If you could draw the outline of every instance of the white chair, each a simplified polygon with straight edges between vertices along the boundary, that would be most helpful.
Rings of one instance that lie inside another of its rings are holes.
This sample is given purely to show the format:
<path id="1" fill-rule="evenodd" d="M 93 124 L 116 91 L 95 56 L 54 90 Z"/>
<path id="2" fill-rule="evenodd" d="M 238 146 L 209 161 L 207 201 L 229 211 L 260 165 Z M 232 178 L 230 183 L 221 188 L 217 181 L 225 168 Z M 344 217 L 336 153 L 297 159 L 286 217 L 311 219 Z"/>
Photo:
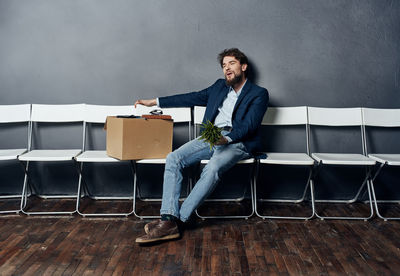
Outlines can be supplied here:
<path id="1" fill-rule="evenodd" d="M 304 142 L 305 144 L 305 153 L 294 153 L 272 152 L 266 152 L 267 158 L 258 160 L 258 168 L 254 184 L 254 197 L 255 211 L 256 215 L 264 219 L 303 219 L 307 220 L 313 218 L 315 213 L 314 206 L 314 202 L 312 172 L 315 161 L 307 154 L 309 154 L 307 118 L 307 107 L 303 106 L 298 107 L 269 107 L 263 119 L 262 125 L 275 126 L 304 126 L 305 136 Z M 282 199 L 257 199 L 257 181 L 259 173 L 263 166 L 280 166 L 303 167 L 309 170 L 308 178 L 301 198 L 296 200 Z M 275 202 L 294 203 L 300 203 L 304 201 L 308 188 L 310 188 L 311 210 L 311 214 L 306 216 L 291 216 L 269 215 L 261 215 L 257 209 L 257 201 Z"/>
<path id="2" fill-rule="evenodd" d="M 187 141 L 191 140 L 192 136 L 191 131 L 191 108 L 162 108 L 148 107 L 141 105 L 137 105 L 135 115 L 140 116 L 145 114 L 149 114 L 152 110 L 156 109 L 160 109 L 163 113 L 163 115 L 170 115 L 174 121 L 174 125 L 178 123 L 181 124 L 187 124 L 188 132 L 188 137 Z M 161 199 L 154 199 L 144 198 L 141 194 L 140 190 L 140 186 L 137 179 L 138 173 L 138 165 L 165 165 L 167 159 L 163 158 L 164 159 L 143 159 L 134 161 L 134 169 L 135 173 L 134 182 L 134 191 L 133 214 L 137 217 L 141 219 L 152 218 L 159 218 L 160 216 L 138 214 L 136 207 L 136 197 L 143 201 L 161 201 Z M 190 186 L 190 182 L 188 186 Z"/>
<path id="3" fill-rule="evenodd" d="M 30 148 L 29 141 L 30 141 L 28 133 L 30 122 L 30 114 L 31 104 L 21 104 L 19 105 L 0 105 L 0 123 L 2 126 L 21 123 L 26 125 L 27 131 L 27 143 L 24 148 L 10 149 L 0 149 L 0 161 L 5 161 L 18 160 L 18 156 L 26 152 Z M 0 199 L 5 199 L 20 198 L 22 203 L 22 189 L 21 194 L 15 195 L 4 195 L 0 196 Z M 13 210 L 1 210 L 0 213 L 6 214 L 7 213 L 17 213 L 17 214 L 21 211 L 21 207 Z M 26 177 L 23 181 L 26 182 Z"/>
<path id="4" fill-rule="evenodd" d="M 311 156 L 317 161 L 317 171 L 326 166 L 346 166 L 352 168 L 361 167 L 365 167 L 366 171 L 365 177 L 361 185 L 354 198 L 347 200 L 319 200 L 315 199 L 315 203 L 321 202 L 332 203 L 353 203 L 359 199 L 361 193 L 366 185 L 368 193 L 368 200 L 370 208 L 370 214 L 364 217 L 356 216 L 323 216 L 319 214 L 316 207 L 315 215 L 321 219 L 352 219 L 369 220 L 373 215 L 373 210 L 369 180 L 371 173 L 371 168 L 375 165 L 375 161 L 365 156 L 364 141 L 364 134 L 362 124 L 362 119 L 361 108 L 328 108 L 308 107 L 308 116 L 310 131 L 310 135 L 313 139 L 309 139 L 312 141 L 316 139 L 316 135 L 312 136 L 313 132 L 312 133 L 313 126 L 322 126 L 331 128 L 348 127 L 360 127 L 360 147 L 362 154 L 358 153 L 340 153 L 334 152 L 335 148 L 335 145 L 329 145 L 333 152 L 327 153 L 312 152 Z M 316 144 L 316 142 L 323 143 L 323 141 L 318 140 L 311 144 Z M 316 173 L 314 174 L 314 183 L 316 183 L 315 177 Z M 356 147 L 353 152 L 357 152 Z"/>
<path id="5" fill-rule="evenodd" d="M 250 214 L 246 215 L 220 215 L 216 216 L 212 215 L 200 215 L 198 210 L 195 211 L 198 217 L 203 219 L 212 218 L 242 218 L 247 219 L 253 215 L 255 210 L 254 209 L 254 193 L 253 188 L 254 176 L 255 162 L 255 158 L 247 158 L 249 159 L 244 159 L 237 162 L 235 166 L 240 165 L 244 165 L 251 166 L 250 188 L 251 206 L 252 209 Z M 195 132 L 197 135 L 197 129 L 202 123 L 206 108 L 202 106 L 194 106 L 194 120 Z M 238 198 L 226 199 L 207 199 L 204 201 L 226 201 L 224 202 L 233 201 L 238 202 L 242 201 L 245 197 L 247 189 L 245 189 L 242 196 Z M 207 164 L 210 160 L 201 160 L 200 165 L 203 166 Z"/>
<path id="6" fill-rule="evenodd" d="M 82 137 L 83 135 L 83 124 L 84 104 L 56 105 L 50 105 L 32 104 L 31 121 L 29 133 L 30 139 L 30 144 L 32 145 L 35 139 L 33 133 L 33 125 L 45 124 L 46 123 L 50 124 L 65 125 L 72 123 L 77 123 L 82 122 Z M 38 211 L 33 212 L 25 210 L 28 195 L 27 191 L 30 187 L 29 182 L 29 173 L 28 162 L 64 162 L 73 161 L 73 158 L 80 154 L 82 147 L 73 149 L 35 149 L 19 156 L 18 159 L 22 162 L 26 162 L 27 166 L 25 172 L 26 181 L 25 181 L 23 189 L 22 212 L 29 215 L 59 215 L 68 214 L 72 215 L 77 210 L 61 211 Z M 71 195 L 50 196 L 38 195 L 45 199 L 50 198 L 69 198 Z M 77 197 L 73 194 L 73 198 Z"/>
<path id="7" fill-rule="evenodd" d="M 86 150 L 86 141 L 88 133 L 88 124 L 105 124 L 107 116 L 128 115 L 134 115 L 134 105 L 120 106 L 96 105 L 85 104 L 84 125 L 84 145 L 83 152 L 79 155 L 75 157 L 76 162 L 78 162 L 79 174 L 79 179 L 77 196 L 76 209 L 77 213 L 83 216 L 129 216 L 133 211 L 117 213 L 86 213 L 80 210 L 80 201 L 82 194 L 82 188 L 86 191 L 86 195 L 90 196 L 86 186 L 84 184 L 83 171 L 85 163 L 106 163 L 127 162 L 129 161 L 121 161 L 107 155 L 106 150 Z M 113 199 L 122 200 L 132 200 L 133 196 L 123 197 L 116 197 L 106 196 L 100 197 L 96 196 L 92 199 L 107 200 L 115 200 Z"/>
<path id="8" fill-rule="evenodd" d="M 367 139 L 367 133 L 365 133 L 365 150 L 369 157 L 379 163 L 379 166 L 371 180 L 371 185 L 373 198 L 376 212 L 377 216 L 385 220 L 399 220 L 400 217 L 386 217 L 381 214 L 378 207 L 378 202 L 385 203 L 395 202 L 397 203 L 400 201 L 388 201 L 384 200 L 380 201 L 377 200 L 376 191 L 374 186 L 374 182 L 376 178 L 380 173 L 382 169 L 391 166 L 396 167 L 400 166 L 400 153 L 369 153 Z M 400 109 L 384 109 L 366 108 L 362 108 L 363 114 L 363 120 L 365 128 L 364 131 L 366 132 L 366 127 L 393 128 L 400 128 Z"/>

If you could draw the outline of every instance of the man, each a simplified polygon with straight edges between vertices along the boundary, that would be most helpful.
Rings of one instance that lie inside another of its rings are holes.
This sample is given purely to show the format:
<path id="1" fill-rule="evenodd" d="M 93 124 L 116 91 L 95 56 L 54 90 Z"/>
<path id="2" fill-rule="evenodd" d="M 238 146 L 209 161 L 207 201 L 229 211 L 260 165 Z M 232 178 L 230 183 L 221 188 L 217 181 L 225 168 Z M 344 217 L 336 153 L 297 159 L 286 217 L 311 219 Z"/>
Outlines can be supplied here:
<path id="1" fill-rule="evenodd" d="M 192 213 L 207 197 L 213 190 L 218 182 L 221 175 L 239 161 L 249 157 L 259 149 L 260 143 L 259 128 L 268 104 L 268 91 L 250 82 L 246 76 L 248 65 L 247 57 L 239 49 L 234 48 L 225 50 L 219 54 L 218 58 L 226 80 L 219 79 L 211 86 L 201 91 L 147 100 L 137 100 L 134 105 L 141 104 L 147 106 L 153 106 L 157 105 L 162 108 L 171 107 L 181 107 L 206 106 L 203 122 L 209 120 L 222 129 L 222 137 L 210 151 L 209 144 L 198 138 L 188 142 L 167 156 L 164 174 L 164 180 L 162 202 L 160 213 L 162 219 L 153 221 L 145 225 L 145 235 L 137 238 L 136 242 L 141 244 L 180 238 L 177 221 L 186 222 Z M 204 168 L 198 181 L 184 202 L 179 208 L 179 199 L 181 188 L 183 168 L 193 165 L 204 159 L 209 159 L 208 163 Z"/>

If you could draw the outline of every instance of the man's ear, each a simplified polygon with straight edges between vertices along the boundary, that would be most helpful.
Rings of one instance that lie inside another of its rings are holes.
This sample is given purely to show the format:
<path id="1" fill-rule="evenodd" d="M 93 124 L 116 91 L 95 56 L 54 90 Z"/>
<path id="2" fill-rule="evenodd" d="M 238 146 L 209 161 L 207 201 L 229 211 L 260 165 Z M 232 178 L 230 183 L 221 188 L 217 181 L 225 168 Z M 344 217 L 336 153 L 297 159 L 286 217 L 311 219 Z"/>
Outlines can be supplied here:
<path id="1" fill-rule="evenodd" d="M 242 72 L 245 72 L 247 70 L 247 66 L 249 65 L 245 64 L 242 64 L 241 66 Z"/>

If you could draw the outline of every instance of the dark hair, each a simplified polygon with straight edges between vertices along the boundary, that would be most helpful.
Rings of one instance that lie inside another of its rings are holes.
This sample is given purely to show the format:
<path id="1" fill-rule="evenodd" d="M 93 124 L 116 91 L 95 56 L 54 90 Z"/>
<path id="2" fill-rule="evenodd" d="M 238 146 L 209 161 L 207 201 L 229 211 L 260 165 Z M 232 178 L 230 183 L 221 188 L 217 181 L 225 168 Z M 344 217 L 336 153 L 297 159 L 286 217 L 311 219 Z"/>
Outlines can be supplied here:
<path id="1" fill-rule="evenodd" d="M 218 56 L 218 60 L 222 68 L 222 66 L 224 57 L 227 56 L 232 56 L 239 60 L 240 64 L 248 64 L 248 59 L 246 55 L 238 49 L 236 48 L 229 48 L 231 49 L 226 49 L 221 52 Z"/>

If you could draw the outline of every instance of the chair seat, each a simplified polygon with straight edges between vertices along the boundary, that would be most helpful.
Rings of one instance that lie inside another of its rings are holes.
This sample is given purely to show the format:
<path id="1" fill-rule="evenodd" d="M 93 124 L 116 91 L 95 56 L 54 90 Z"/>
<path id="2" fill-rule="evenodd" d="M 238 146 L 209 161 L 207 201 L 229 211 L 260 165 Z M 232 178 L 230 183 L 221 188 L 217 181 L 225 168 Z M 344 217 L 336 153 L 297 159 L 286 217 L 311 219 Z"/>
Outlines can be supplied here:
<path id="1" fill-rule="evenodd" d="M 332 165 L 366 165 L 371 166 L 376 164 L 376 161 L 369 158 L 363 155 L 359 154 L 334 153 L 312 153 L 312 157 L 318 162 L 322 162 L 323 164 Z"/>
<path id="2" fill-rule="evenodd" d="M 309 156 L 305 153 L 274 153 L 270 152 L 272 153 L 266 153 L 268 158 L 264 159 L 260 159 L 260 163 L 265 164 L 271 164 L 292 165 L 313 165 L 315 161 Z"/>
<path id="3" fill-rule="evenodd" d="M 91 150 L 89 151 L 85 151 L 79 155 L 74 159 L 79 162 L 121 162 L 118 159 L 108 156 L 105 150 Z"/>
<path id="4" fill-rule="evenodd" d="M 20 155 L 18 159 L 22 161 L 66 161 L 71 160 L 78 155 L 82 151 L 79 149 L 72 149 L 70 150 L 33 150 L 22 155 Z"/>
<path id="5" fill-rule="evenodd" d="M 400 166 L 400 154 L 369 154 L 368 156 L 372 159 L 377 161 L 381 163 L 386 163 L 389 165 L 396 166 Z"/>
<path id="6" fill-rule="evenodd" d="M 164 164 L 166 163 L 166 159 L 140 159 L 142 160 L 137 160 L 136 163 L 141 164 Z"/>
<path id="7" fill-rule="evenodd" d="M 255 159 L 253 158 L 247 158 L 249 159 L 244 159 L 237 162 L 236 164 L 251 164 L 255 162 Z M 201 164 L 206 164 L 211 160 L 201 160 Z"/>
<path id="8" fill-rule="evenodd" d="M 4 150 L 0 150 L 0 160 L 14 160 L 18 158 L 18 156 L 26 152 L 28 150 L 26 149 L 2 149 Z"/>

